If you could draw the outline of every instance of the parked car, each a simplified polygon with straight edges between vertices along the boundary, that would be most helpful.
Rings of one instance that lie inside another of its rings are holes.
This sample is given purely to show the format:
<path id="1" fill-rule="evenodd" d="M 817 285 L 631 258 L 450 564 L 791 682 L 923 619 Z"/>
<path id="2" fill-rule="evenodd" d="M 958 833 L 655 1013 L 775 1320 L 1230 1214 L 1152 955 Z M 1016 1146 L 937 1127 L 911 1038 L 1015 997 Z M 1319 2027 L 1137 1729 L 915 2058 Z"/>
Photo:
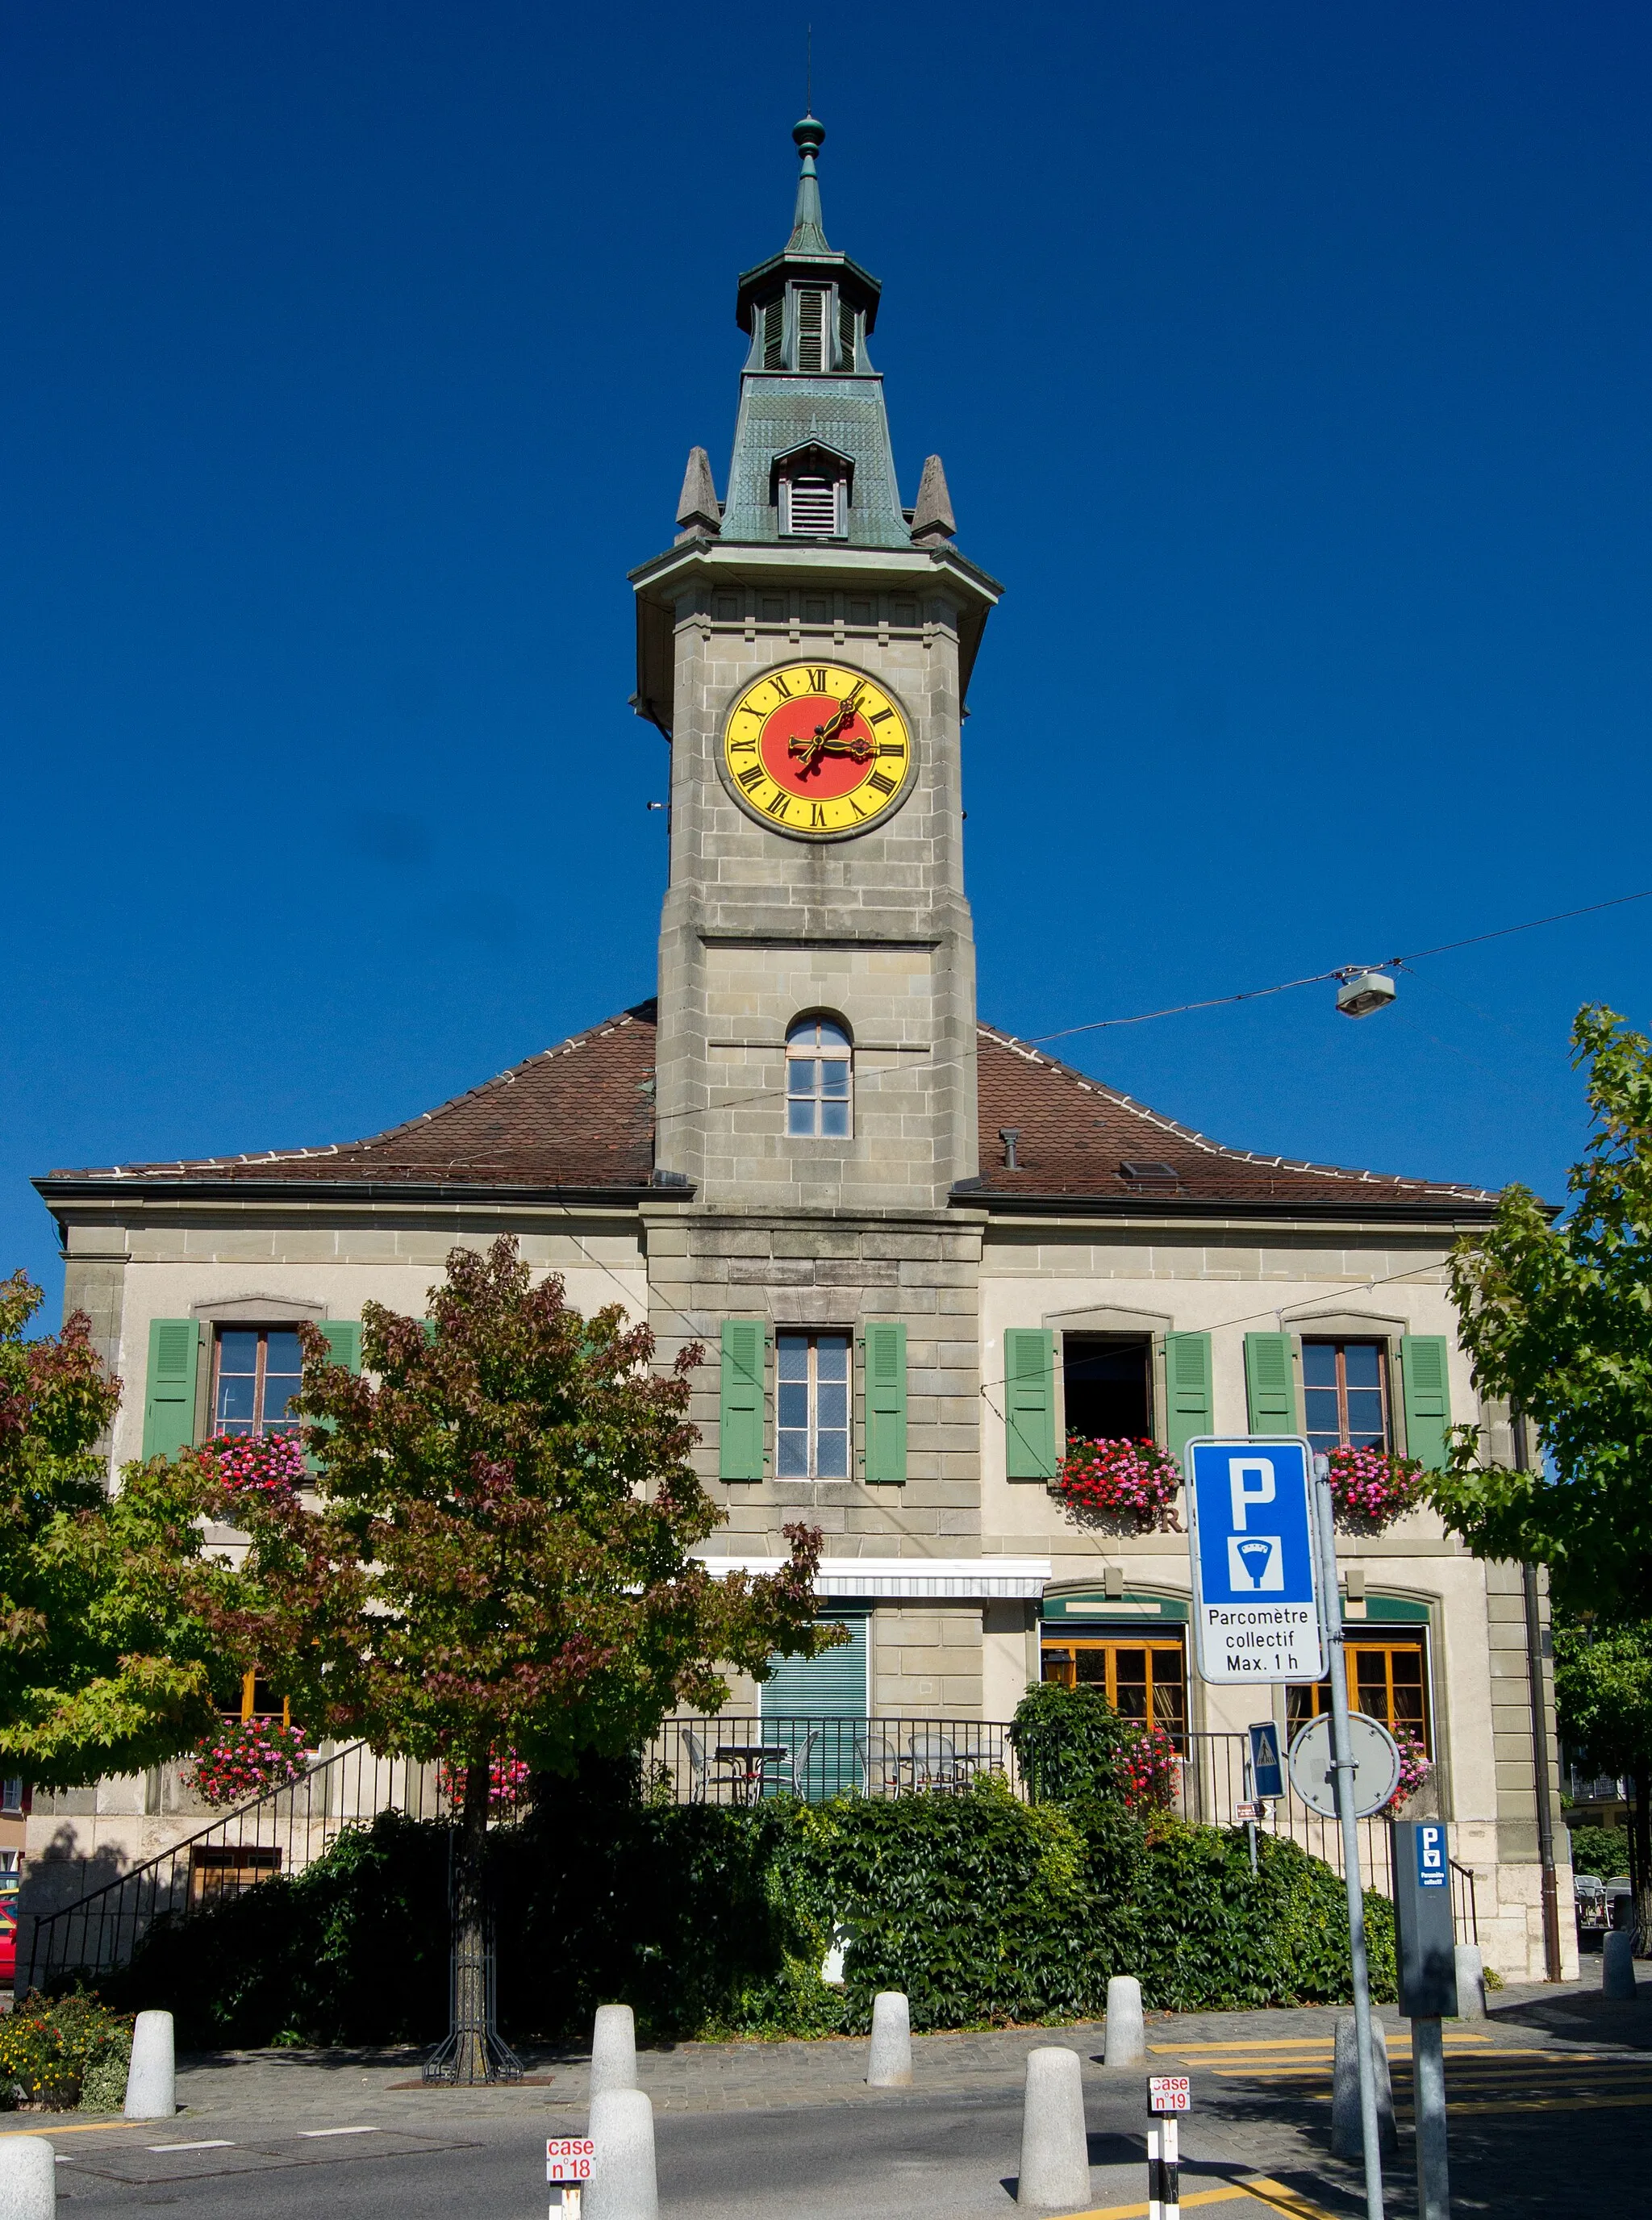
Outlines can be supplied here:
<path id="1" fill-rule="evenodd" d="M 17 1897 L 14 1893 L 0 1898 L 0 1987 L 15 1986 L 16 1971 Z"/>

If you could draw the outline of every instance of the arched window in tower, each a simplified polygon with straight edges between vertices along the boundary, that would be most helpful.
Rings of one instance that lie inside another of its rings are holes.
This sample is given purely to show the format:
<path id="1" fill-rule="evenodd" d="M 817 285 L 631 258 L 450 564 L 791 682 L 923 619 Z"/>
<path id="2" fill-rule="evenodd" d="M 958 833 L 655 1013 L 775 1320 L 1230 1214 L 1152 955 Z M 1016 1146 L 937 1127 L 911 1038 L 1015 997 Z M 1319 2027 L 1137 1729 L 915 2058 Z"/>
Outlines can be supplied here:
<path id="1" fill-rule="evenodd" d="M 838 1020 L 815 1013 L 795 1021 L 787 1035 L 787 1132 L 790 1137 L 848 1138 L 852 1132 L 852 1047 L 847 1032 Z"/>

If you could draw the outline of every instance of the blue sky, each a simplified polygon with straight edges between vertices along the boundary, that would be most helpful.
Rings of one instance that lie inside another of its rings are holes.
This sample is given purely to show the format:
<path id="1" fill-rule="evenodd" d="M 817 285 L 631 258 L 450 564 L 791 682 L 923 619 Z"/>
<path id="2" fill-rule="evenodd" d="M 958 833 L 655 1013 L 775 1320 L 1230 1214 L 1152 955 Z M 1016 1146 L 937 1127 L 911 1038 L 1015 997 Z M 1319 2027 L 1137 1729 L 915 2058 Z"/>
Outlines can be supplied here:
<path id="1" fill-rule="evenodd" d="M 1007 583 L 974 683 L 965 772 L 982 1015 L 1026 1036 L 1421 947 L 1648 885 L 1652 153 L 1643 115 L 1652 17 L 1630 6 L 1169 4 L 899 10 L 865 5 L 572 10 L 502 0 L 293 0 L 277 9 L 13 0 L 0 11 L 0 679 L 9 950 L 0 1020 L 0 1257 L 60 1288 L 52 1226 L 26 1181 L 41 1169 L 352 1138 L 400 1119 L 651 991 L 663 860 L 664 744 L 634 717 L 629 568 L 666 543 L 687 449 L 704 442 L 724 479 L 740 359 L 733 277 L 784 239 L 811 11 L 827 232 L 885 280 L 877 342 L 907 499 L 926 452 L 944 456 L 965 551 Z M 1585 1128 L 1565 1035 L 1585 999 L 1652 1020 L 1652 901 L 1422 964 L 1389 1013 L 1350 1025 L 1322 988 L 1075 1041 L 1083 1068 L 1237 1145 L 1555 1193 Z"/>

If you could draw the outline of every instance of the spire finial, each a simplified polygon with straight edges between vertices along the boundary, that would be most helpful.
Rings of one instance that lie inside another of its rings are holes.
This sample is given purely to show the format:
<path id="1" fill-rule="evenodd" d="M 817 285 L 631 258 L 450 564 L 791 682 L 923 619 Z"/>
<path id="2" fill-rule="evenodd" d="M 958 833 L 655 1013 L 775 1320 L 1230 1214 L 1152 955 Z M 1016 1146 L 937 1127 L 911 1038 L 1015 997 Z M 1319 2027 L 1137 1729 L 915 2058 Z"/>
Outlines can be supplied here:
<path id="1" fill-rule="evenodd" d="M 788 251 L 806 253 L 826 253 L 830 252 L 824 231 L 815 158 L 825 140 L 825 127 L 809 113 L 795 125 L 792 134 L 801 158 L 793 229 Z"/>

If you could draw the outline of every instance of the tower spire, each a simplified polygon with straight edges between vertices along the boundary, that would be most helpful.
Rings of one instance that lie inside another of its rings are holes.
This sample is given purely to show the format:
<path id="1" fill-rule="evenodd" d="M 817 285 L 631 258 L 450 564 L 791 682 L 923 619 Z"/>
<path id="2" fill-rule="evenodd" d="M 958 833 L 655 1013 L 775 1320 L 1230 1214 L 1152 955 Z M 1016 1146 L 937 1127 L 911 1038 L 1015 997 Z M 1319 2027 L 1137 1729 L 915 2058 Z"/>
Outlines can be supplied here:
<path id="1" fill-rule="evenodd" d="M 794 227 L 787 248 L 789 253 L 824 254 L 831 252 L 825 234 L 815 159 L 825 140 L 825 127 L 809 113 L 795 125 L 792 134 L 799 150 L 801 163 L 795 203 Z"/>

